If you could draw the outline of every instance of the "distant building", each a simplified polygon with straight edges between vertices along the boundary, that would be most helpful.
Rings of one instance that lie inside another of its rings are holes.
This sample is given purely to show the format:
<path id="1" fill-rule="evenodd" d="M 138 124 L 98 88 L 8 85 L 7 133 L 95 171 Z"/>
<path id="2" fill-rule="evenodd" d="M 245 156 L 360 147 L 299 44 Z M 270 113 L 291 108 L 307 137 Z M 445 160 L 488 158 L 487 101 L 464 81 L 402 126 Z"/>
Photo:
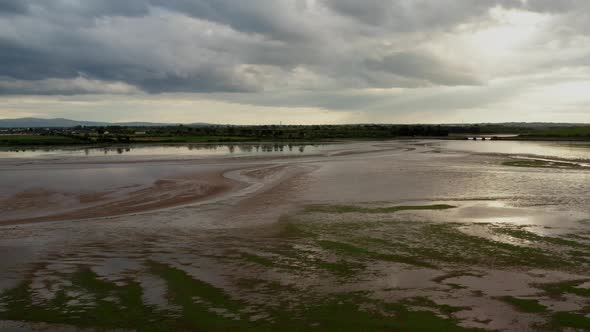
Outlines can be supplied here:
<path id="1" fill-rule="evenodd" d="M 138 135 L 144 135 L 147 133 L 144 131 L 137 131 L 133 134 Z"/>

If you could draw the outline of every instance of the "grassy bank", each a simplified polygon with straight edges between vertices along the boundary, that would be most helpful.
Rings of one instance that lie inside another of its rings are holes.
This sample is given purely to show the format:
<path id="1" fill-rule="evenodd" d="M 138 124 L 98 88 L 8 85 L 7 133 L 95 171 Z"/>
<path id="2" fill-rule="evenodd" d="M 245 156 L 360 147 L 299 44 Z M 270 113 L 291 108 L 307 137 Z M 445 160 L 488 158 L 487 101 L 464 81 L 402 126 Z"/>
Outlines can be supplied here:
<path id="1" fill-rule="evenodd" d="M 102 146 L 116 144 L 150 144 L 183 143 L 207 143 L 248 142 L 256 142 L 260 139 L 245 137 L 219 136 L 132 136 L 92 137 L 61 136 L 57 135 L 0 135 L 0 146 L 8 147 L 27 146 L 47 146 L 70 145 L 91 145 Z"/>
<path id="2" fill-rule="evenodd" d="M 543 137 L 566 138 L 583 138 L 590 139 L 590 126 L 577 126 L 575 127 L 555 128 L 536 131 L 522 135 L 520 136 L 533 138 L 538 137 Z"/>
<path id="3" fill-rule="evenodd" d="M 85 140 L 76 138 L 54 135 L 0 135 L 0 146 L 4 146 L 8 147 L 15 146 L 44 146 L 67 145 L 89 144 L 89 142 Z"/>

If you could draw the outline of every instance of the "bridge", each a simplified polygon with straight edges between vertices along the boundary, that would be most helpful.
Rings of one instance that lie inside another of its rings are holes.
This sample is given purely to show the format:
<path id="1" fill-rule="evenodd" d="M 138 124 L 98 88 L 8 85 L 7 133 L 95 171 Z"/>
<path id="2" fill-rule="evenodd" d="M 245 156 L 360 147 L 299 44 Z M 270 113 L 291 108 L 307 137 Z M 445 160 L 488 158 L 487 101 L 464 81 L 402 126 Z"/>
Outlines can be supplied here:
<path id="1" fill-rule="evenodd" d="M 449 137 L 449 138 L 457 140 L 469 140 L 478 141 L 495 140 L 499 139 L 499 137 L 495 135 L 480 135 L 470 134 L 466 134 L 464 135 L 453 135 Z"/>
<path id="2" fill-rule="evenodd" d="M 474 141 L 481 140 L 483 141 L 488 140 L 492 140 L 496 138 L 493 136 L 467 136 L 463 138 L 466 140 L 476 140 Z"/>

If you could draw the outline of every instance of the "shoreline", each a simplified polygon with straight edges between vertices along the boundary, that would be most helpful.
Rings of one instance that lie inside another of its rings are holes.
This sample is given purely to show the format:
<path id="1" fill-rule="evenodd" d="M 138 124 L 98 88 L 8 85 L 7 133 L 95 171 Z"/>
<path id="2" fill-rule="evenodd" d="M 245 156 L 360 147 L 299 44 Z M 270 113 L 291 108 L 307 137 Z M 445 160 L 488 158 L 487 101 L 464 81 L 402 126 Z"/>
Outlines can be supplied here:
<path id="1" fill-rule="evenodd" d="M 40 149 L 55 150 L 62 149 L 66 150 L 99 149 L 106 148 L 110 149 L 125 148 L 150 147 L 188 146 L 193 145 L 198 146 L 227 145 L 264 145 L 273 144 L 296 145 L 315 145 L 338 144 L 360 142 L 404 141 L 413 140 L 470 140 L 475 137 L 479 138 L 483 137 L 491 141 L 550 141 L 565 142 L 569 141 L 576 142 L 590 142 L 590 137 L 575 137 L 527 136 L 509 136 L 511 137 L 495 136 L 503 134 L 468 134 L 460 136 L 423 136 L 401 137 L 379 138 L 351 138 L 308 140 L 271 140 L 259 141 L 255 140 L 237 141 L 227 141 L 189 142 L 170 142 L 164 141 L 160 142 L 154 141 L 107 144 L 88 144 L 84 143 L 78 144 L 19 144 L 7 145 L 0 144 L 0 152 L 7 151 L 25 149 Z"/>

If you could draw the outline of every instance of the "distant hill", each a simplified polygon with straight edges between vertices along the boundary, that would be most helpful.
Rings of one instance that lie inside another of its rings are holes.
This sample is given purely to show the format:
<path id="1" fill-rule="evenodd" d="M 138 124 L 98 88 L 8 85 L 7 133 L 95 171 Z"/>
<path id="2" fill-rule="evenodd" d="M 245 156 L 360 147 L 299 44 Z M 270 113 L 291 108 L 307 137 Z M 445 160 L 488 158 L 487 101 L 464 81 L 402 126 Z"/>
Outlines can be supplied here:
<path id="1" fill-rule="evenodd" d="M 62 128 L 80 126 L 126 126 L 139 127 L 162 126 L 175 126 L 180 124 L 178 123 L 163 123 L 141 122 L 118 122 L 114 123 L 108 122 L 79 121 L 61 118 L 46 119 L 36 118 L 19 118 L 15 119 L 0 119 L 0 128 Z M 193 123 L 188 126 L 206 126 L 211 124 L 203 123 Z"/>

